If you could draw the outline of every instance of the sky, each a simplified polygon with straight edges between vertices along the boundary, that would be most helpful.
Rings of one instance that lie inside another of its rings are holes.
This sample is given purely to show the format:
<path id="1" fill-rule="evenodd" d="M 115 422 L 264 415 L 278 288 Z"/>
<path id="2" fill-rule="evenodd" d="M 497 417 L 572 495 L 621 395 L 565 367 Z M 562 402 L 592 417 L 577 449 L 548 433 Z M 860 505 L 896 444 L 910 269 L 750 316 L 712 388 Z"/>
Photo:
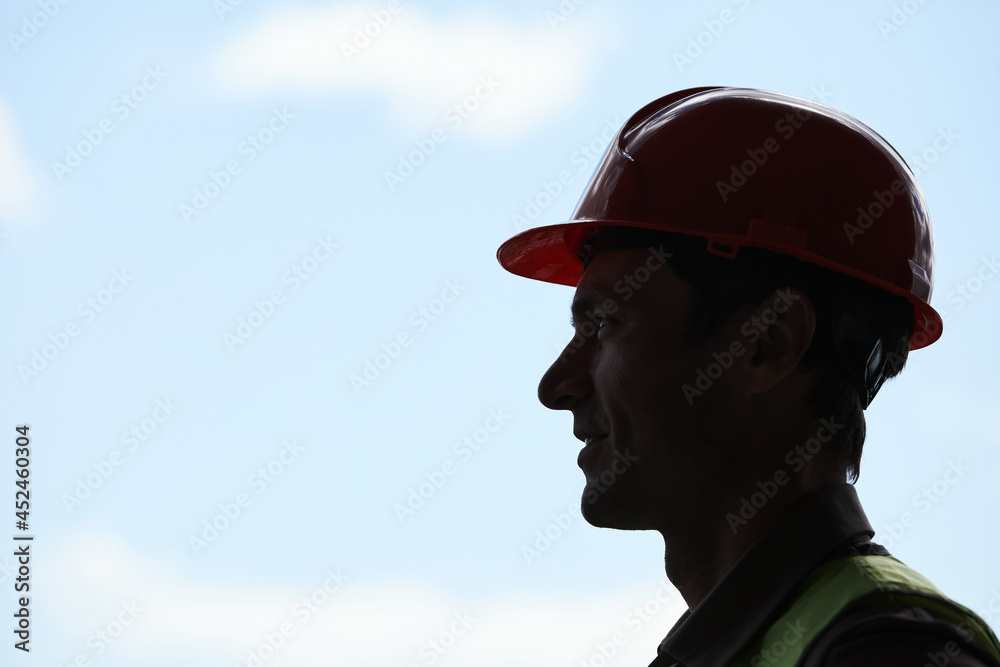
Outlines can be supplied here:
<path id="1" fill-rule="evenodd" d="M 996 83 L 1000 53 L 992 28 L 1000 19 L 996 2 L 633 2 L 260 2 L 229 0 L 149 3 L 12 0 L 0 14 L 0 350 L 0 427 L 7 429 L 7 508 L 15 496 L 17 426 L 29 426 L 30 527 L 19 531 L 11 514 L 0 561 L 0 610 L 17 612 L 15 536 L 31 535 L 30 655 L 4 645 L 4 665 L 350 665 L 354 666 L 646 664 L 686 604 L 665 578 L 659 534 L 596 529 L 578 515 L 582 480 L 570 413 L 548 411 L 535 398 L 538 379 L 569 339 L 570 288 L 513 277 L 495 261 L 497 246 L 526 227 L 566 221 L 610 139 L 634 110 L 671 91 L 710 84 L 762 88 L 823 102 L 856 117 L 883 135 L 914 168 L 931 213 L 936 245 L 934 304 L 946 321 L 942 340 L 912 354 L 904 372 L 882 389 L 870 410 L 858 492 L 880 543 L 988 621 L 1000 611 L 997 415 L 998 265 Z"/>

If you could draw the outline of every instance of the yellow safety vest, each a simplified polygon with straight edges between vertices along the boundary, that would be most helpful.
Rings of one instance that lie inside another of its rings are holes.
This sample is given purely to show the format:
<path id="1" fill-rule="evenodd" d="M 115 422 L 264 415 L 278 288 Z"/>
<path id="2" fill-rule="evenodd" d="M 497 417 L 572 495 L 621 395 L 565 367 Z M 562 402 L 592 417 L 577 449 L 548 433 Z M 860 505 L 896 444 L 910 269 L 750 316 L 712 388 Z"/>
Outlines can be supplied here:
<path id="1" fill-rule="evenodd" d="M 949 599 L 927 579 L 892 556 L 858 555 L 831 560 L 817 568 L 795 589 L 793 603 L 780 617 L 743 649 L 732 663 L 733 667 L 795 667 L 815 638 L 819 637 L 849 606 L 853 610 L 869 608 L 898 608 L 900 604 L 922 608 L 935 617 L 956 625 L 967 640 L 973 640 L 1000 660 L 1000 642 L 986 622 L 969 609 Z"/>

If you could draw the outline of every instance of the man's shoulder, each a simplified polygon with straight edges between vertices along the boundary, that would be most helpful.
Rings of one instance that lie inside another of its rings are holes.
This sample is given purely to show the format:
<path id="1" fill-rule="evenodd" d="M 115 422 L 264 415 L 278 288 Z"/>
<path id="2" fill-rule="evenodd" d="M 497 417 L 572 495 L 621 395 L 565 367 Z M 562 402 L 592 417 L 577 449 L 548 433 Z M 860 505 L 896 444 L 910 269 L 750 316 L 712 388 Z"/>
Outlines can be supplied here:
<path id="1" fill-rule="evenodd" d="M 949 598 L 923 576 L 892 556 L 856 553 L 827 560 L 802 581 L 780 616 L 751 648 L 767 656 L 794 645 L 800 652 L 795 664 L 808 667 L 873 666 L 877 665 L 975 667 L 1000 667 L 1000 644 L 987 624 L 973 612 Z"/>
<path id="2" fill-rule="evenodd" d="M 1000 667 L 1000 661 L 993 657 L 987 648 L 976 642 L 967 630 L 933 614 L 925 608 L 888 600 L 884 606 L 864 608 L 848 612 L 836 620 L 809 649 L 801 663 L 803 667 L 879 667 L 893 665 L 921 667 L 925 665 L 956 667 Z"/>

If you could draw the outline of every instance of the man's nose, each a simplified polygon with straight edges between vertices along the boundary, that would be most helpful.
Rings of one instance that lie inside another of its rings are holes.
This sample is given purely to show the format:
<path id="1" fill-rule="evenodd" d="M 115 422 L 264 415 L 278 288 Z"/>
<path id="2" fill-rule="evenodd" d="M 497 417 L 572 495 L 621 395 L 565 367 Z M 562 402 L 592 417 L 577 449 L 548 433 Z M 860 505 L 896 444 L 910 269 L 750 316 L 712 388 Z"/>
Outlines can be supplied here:
<path id="1" fill-rule="evenodd" d="M 564 409 L 571 409 L 576 402 L 588 395 L 591 390 L 591 383 L 589 373 L 589 355 L 584 345 L 580 350 L 569 344 L 541 378 L 538 388 L 538 398 L 545 407 L 555 410 Z"/>

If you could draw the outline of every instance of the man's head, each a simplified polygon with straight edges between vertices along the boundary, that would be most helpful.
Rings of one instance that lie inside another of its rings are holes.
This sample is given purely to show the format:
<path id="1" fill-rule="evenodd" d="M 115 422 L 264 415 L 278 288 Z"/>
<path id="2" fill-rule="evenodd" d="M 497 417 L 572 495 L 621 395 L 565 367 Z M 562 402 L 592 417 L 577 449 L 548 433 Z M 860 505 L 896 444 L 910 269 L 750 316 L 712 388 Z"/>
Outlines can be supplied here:
<path id="1" fill-rule="evenodd" d="M 654 528 L 667 511 L 695 515 L 685 504 L 708 492 L 727 499 L 743 478 L 770 479 L 774 471 L 787 465 L 788 452 L 818 433 L 824 450 L 805 453 L 812 473 L 825 484 L 857 477 L 864 438 L 863 388 L 852 375 L 834 341 L 835 323 L 843 316 L 844 301 L 873 315 L 872 330 L 889 345 L 887 377 L 895 376 L 905 364 L 912 325 L 912 306 L 903 298 L 884 294 L 860 282 L 785 256 L 749 248 L 730 260 L 707 252 L 704 239 L 638 228 L 604 228 L 589 257 L 573 301 L 574 336 L 539 384 L 539 398 L 548 408 L 572 410 L 576 437 L 589 440 L 578 461 L 587 477 L 583 511 L 593 524 L 622 528 Z M 836 425 L 831 433 L 823 433 L 823 422 Z"/>
<path id="2" fill-rule="evenodd" d="M 871 129 L 832 109 L 774 93 L 743 89 L 692 89 L 661 98 L 638 111 L 618 133 L 591 179 L 570 223 L 526 231 L 504 243 L 497 255 L 503 267 L 520 275 L 579 287 L 574 308 L 578 334 L 543 379 L 538 392 L 546 406 L 573 410 L 577 436 L 598 438 L 581 453 L 580 462 L 588 476 L 589 518 L 602 525 L 650 528 L 655 506 L 682 508 L 686 498 L 699 503 L 715 489 L 729 491 L 782 465 L 782 455 L 824 423 L 837 425 L 800 480 L 817 486 L 856 476 L 865 429 L 862 413 L 886 378 L 899 373 L 908 351 L 931 343 L 940 335 L 941 319 L 929 304 L 933 272 L 933 245 L 928 217 L 914 177 L 897 153 Z"/>

